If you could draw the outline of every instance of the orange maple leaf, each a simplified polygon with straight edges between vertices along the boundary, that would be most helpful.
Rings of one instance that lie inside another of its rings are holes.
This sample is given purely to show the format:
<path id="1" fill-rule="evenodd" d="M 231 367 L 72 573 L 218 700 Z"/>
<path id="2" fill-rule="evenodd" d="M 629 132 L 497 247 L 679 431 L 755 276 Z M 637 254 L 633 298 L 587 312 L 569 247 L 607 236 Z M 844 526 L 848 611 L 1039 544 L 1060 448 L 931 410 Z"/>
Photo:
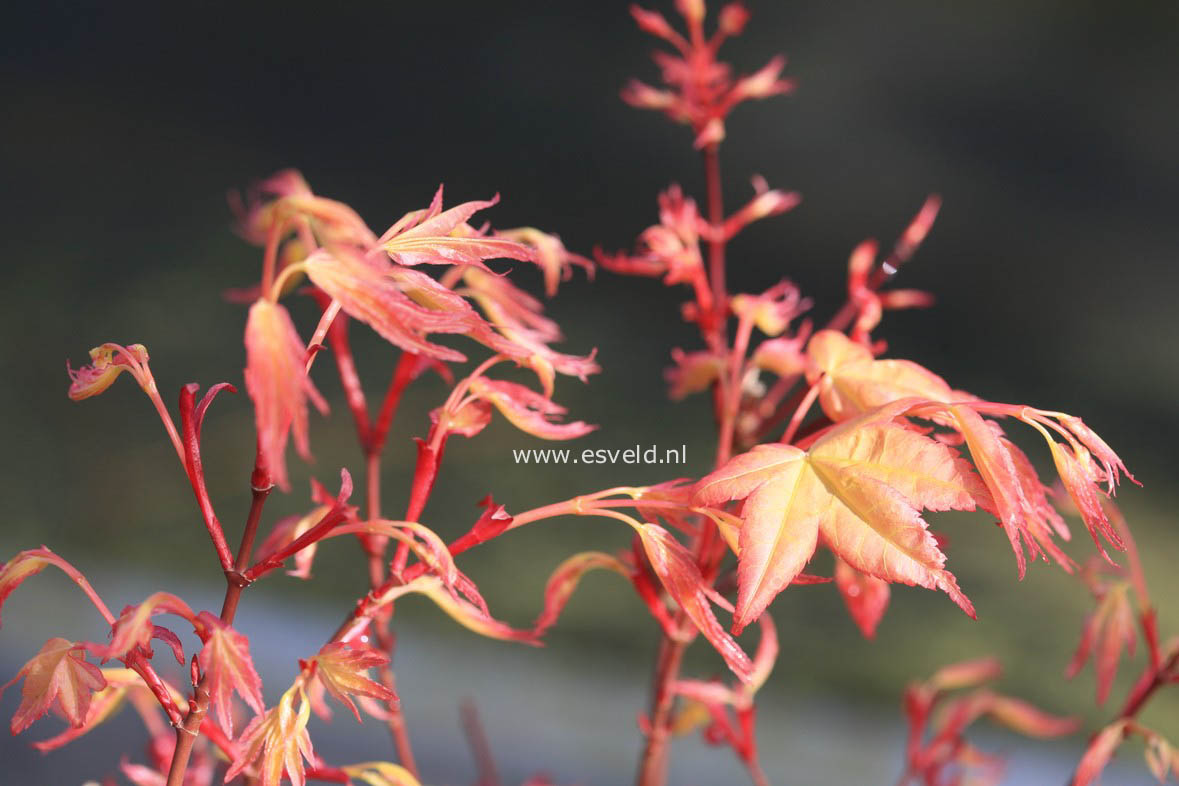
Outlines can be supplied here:
<path id="1" fill-rule="evenodd" d="M 315 676 L 332 696 L 349 708 L 359 722 L 361 717 L 351 696 L 368 697 L 387 702 L 397 698 L 393 691 L 366 676 L 369 669 L 381 666 L 389 662 L 388 656 L 370 648 L 354 648 L 342 642 L 335 641 L 327 644 L 311 659 L 316 665 Z"/>
<path id="2" fill-rule="evenodd" d="M 19 734 L 55 705 L 72 727 L 81 727 L 86 722 L 92 694 L 105 688 L 107 684 L 99 668 L 85 660 L 83 647 L 77 643 L 58 637 L 50 639 L 30 661 L 24 665 L 13 679 L 0 688 L 0 692 L 23 677 L 22 699 L 10 723 L 11 734 Z"/>
<path id="3" fill-rule="evenodd" d="M 972 617 L 975 610 L 944 566 L 945 558 L 920 515 L 920 510 L 973 510 L 986 493 L 977 475 L 954 450 L 893 420 L 907 408 L 903 401 L 841 424 L 824 434 L 806 451 L 790 445 L 767 444 L 734 458 L 699 482 L 694 496 L 698 504 L 719 505 L 730 500 L 743 499 L 738 576 L 739 587 L 734 626 L 737 631 L 758 618 L 770 601 L 800 573 L 815 551 L 820 538 L 851 567 L 885 581 L 941 589 Z"/>
<path id="4" fill-rule="evenodd" d="M 276 706 L 255 717 L 243 731 L 240 740 L 240 752 L 224 778 L 226 782 L 231 781 L 257 760 L 258 764 L 256 775 L 258 786 L 279 786 L 284 772 L 294 786 L 305 786 L 306 776 L 303 761 L 314 762 L 315 756 L 307 727 L 311 708 L 300 683 L 296 682 L 282 697 Z M 294 706 L 298 697 L 299 707 Z"/>

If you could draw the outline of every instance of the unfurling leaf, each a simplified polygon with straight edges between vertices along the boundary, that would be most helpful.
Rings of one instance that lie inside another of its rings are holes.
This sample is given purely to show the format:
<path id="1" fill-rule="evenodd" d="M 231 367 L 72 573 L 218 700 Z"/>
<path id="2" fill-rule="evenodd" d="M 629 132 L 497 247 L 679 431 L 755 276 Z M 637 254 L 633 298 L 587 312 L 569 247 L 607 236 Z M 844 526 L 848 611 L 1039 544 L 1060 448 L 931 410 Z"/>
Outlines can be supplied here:
<path id="1" fill-rule="evenodd" d="M 674 400 L 679 400 L 691 394 L 709 389 L 724 371 L 726 366 L 724 357 L 710 351 L 699 351 L 687 353 L 678 348 L 672 350 L 672 358 L 675 365 L 665 370 L 665 378 L 669 384 L 669 397 Z"/>
<path id="2" fill-rule="evenodd" d="M 466 223 L 477 212 L 493 206 L 499 202 L 498 194 L 490 200 L 466 202 L 447 210 L 442 210 L 442 187 L 440 186 L 429 209 L 408 214 L 391 227 L 379 240 L 378 244 L 394 261 L 404 265 L 432 264 L 477 265 L 488 259 L 507 258 L 531 262 L 535 255 L 532 249 L 512 239 L 482 235 Z"/>
<path id="3" fill-rule="evenodd" d="M 332 508 L 328 505 L 322 505 L 301 516 L 297 515 L 286 517 L 278 521 L 259 549 L 259 553 L 264 554 L 274 553 L 289 545 L 323 519 Z M 319 543 L 312 543 L 302 549 L 294 555 L 295 568 L 287 571 L 287 575 L 307 580 L 311 578 L 311 569 Z"/>
<path id="4" fill-rule="evenodd" d="M 306 350 L 285 307 L 266 299 L 260 299 L 250 308 L 245 334 L 247 364 L 244 375 L 247 391 L 254 404 L 259 448 L 274 482 L 285 491 L 290 488 L 286 465 L 285 452 L 289 434 L 293 433 L 296 449 L 303 458 L 310 458 L 307 399 L 326 414 L 327 406 L 308 376 L 306 370 Z"/>
<path id="5" fill-rule="evenodd" d="M 566 409 L 540 394 L 522 385 L 511 382 L 478 377 L 472 381 L 469 391 L 471 395 L 491 404 L 516 427 L 529 434 L 544 439 L 554 440 L 573 439 L 592 432 L 596 427 L 580 421 L 557 423 L 553 421 L 566 413 Z"/>
<path id="6" fill-rule="evenodd" d="M 204 646 L 198 656 L 198 662 L 207 679 L 213 710 L 218 722 L 231 739 L 233 735 L 232 695 L 235 691 L 258 715 L 266 711 L 262 696 L 262 682 L 253 665 L 247 637 L 207 612 L 202 612 L 197 619 L 203 628 Z"/>
<path id="7" fill-rule="evenodd" d="M 533 645 L 539 645 L 534 633 L 528 630 L 519 630 L 491 617 L 484 608 L 450 591 L 438 576 L 429 574 L 420 576 L 405 584 L 394 587 L 376 599 L 373 605 L 379 608 L 405 595 L 414 593 L 425 595 L 454 620 L 467 629 L 486 637 L 508 641 L 517 641 Z"/>
<path id="8" fill-rule="evenodd" d="M 1127 726 L 1131 721 L 1122 719 L 1114 722 L 1106 726 L 1094 737 L 1079 763 L 1071 786 L 1088 786 L 1095 782 L 1125 738 Z"/>
<path id="9" fill-rule="evenodd" d="M 104 653 L 105 658 L 121 659 L 137 647 L 147 647 L 156 633 L 156 626 L 152 622 L 152 617 L 157 614 L 172 614 L 194 623 L 197 616 L 183 600 L 169 593 L 157 592 L 138 605 L 128 606 L 116 621 L 112 629 L 111 641 Z"/>
<path id="10" fill-rule="evenodd" d="M 544 606 L 535 623 L 533 629 L 536 636 L 541 636 L 554 625 L 581 579 L 590 570 L 601 569 L 610 570 L 629 579 L 632 572 L 617 557 L 603 552 L 591 551 L 576 554 L 563 561 L 551 574 L 544 591 Z"/>
<path id="11" fill-rule="evenodd" d="M 296 683 L 281 698 L 276 706 L 255 717 L 242 732 L 239 740 L 240 752 L 225 776 L 225 782 L 231 781 L 257 760 L 257 786 L 279 786 L 284 774 L 294 786 L 305 786 L 306 777 L 303 761 L 315 762 L 314 753 L 307 727 L 311 708 L 300 683 Z"/>
<path id="12" fill-rule="evenodd" d="M 1123 649 L 1127 649 L 1131 655 L 1135 651 L 1137 636 L 1134 613 L 1129 594 L 1129 585 L 1121 581 L 1106 588 L 1095 609 L 1086 620 L 1079 645 L 1066 671 L 1066 676 L 1070 678 L 1078 674 L 1092 653 L 1097 680 L 1097 702 L 1102 705 L 1109 695 Z"/>
<path id="13" fill-rule="evenodd" d="M 466 357 L 456 350 L 425 340 L 428 333 L 469 333 L 482 324 L 482 320 L 467 302 L 429 277 L 416 271 L 395 268 L 387 259 L 364 257 L 360 252 L 337 249 L 333 252 L 320 251 L 313 254 L 302 264 L 312 282 L 340 304 L 344 312 L 354 319 L 364 322 L 389 342 L 408 352 L 440 360 L 463 361 Z"/>
<path id="14" fill-rule="evenodd" d="M 142 344 L 132 344 L 125 347 L 117 344 L 107 343 L 90 350 L 91 363 L 76 370 L 71 367 L 67 360 L 67 373 L 72 381 L 68 393 L 71 399 L 77 401 L 100 394 L 106 390 L 123 371 L 130 371 L 141 387 L 147 391 L 150 384 L 144 370 L 149 358 L 148 353 Z"/>
<path id="15" fill-rule="evenodd" d="M 853 620 L 865 638 L 873 639 L 878 625 L 886 610 L 890 599 L 890 589 L 887 582 L 854 568 L 842 559 L 837 558 L 835 565 L 835 583 Z"/>
<path id="16" fill-rule="evenodd" d="M 396 695 L 383 685 L 374 681 L 367 676 L 369 669 L 381 667 L 389 661 L 388 656 L 370 648 L 354 648 L 342 642 L 334 641 L 326 645 L 311 659 L 315 664 L 315 676 L 332 696 L 351 710 L 359 723 L 361 717 L 352 697 L 367 697 L 386 702 L 396 700 Z"/>
<path id="17" fill-rule="evenodd" d="M 545 292 L 550 298 L 556 294 L 560 282 L 570 279 L 574 265 L 585 269 L 588 275 L 592 280 L 594 269 L 593 263 L 584 257 L 568 251 L 558 236 L 546 233 L 530 227 L 497 231 L 496 235 L 522 244 L 534 250 L 536 262 L 543 274 Z"/>
<path id="18" fill-rule="evenodd" d="M 748 682 L 752 677 L 753 665 L 748 656 L 720 624 L 712 610 L 710 601 L 723 600 L 718 594 L 709 591 L 692 554 L 668 532 L 660 526 L 648 523 L 641 525 L 638 531 L 644 550 L 653 570 L 668 593 L 698 629 L 720 654 L 730 669 L 743 681 Z"/>
<path id="19" fill-rule="evenodd" d="M 109 614 L 105 607 L 93 592 L 80 572 L 71 564 L 47 548 L 43 546 L 41 548 L 22 551 L 0 566 L 0 611 L 8 597 L 24 580 L 39 573 L 51 564 L 66 573 L 72 580 L 90 594 L 91 598 L 104 614 Z"/>
<path id="20" fill-rule="evenodd" d="M 892 419 L 904 409 L 898 405 L 838 425 L 819 438 L 808 451 L 781 444 L 758 445 L 752 452 L 737 456 L 698 483 L 695 501 L 717 506 L 729 500 L 743 499 L 738 573 L 739 591 L 734 623 L 737 630 L 756 619 L 772 599 L 798 575 L 814 553 L 821 533 L 825 543 L 852 567 L 882 580 L 942 589 L 969 615 L 974 616 L 973 607 L 944 566 L 945 558 L 920 515 L 920 510 L 973 510 L 983 488 L 969 466 L 948 446 L 923 436 Z"/>
<path id="21" fill-rule="evenodd" d="M 19 734 L 54 707 L 58 708 L 71 726 L 80 728 L 86 722 L 91 704 L 92 694 L 105 688 L 107 683 L 100 669 L 85 660 L 85 650 L 81 645 L 62 638 L 51 638 L 33 658 L 24 665 L 13 679 L 0 688 L 0 692 L 23 677 L 21 701 L 10 723 L 11 734 Z"/>

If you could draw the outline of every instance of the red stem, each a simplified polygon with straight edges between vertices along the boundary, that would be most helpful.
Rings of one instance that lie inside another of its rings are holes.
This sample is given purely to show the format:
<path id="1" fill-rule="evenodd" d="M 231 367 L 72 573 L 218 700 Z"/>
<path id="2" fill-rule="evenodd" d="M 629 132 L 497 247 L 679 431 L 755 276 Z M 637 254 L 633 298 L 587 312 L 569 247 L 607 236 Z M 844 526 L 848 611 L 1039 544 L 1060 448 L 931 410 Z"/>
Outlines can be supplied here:
<path id="1" fill-rule="evenodd" d="M 198 387 L 194 382 L 182 387 L 179 401 L 183 435 L 182 442 L 185 452 L 185 468 L 207 529 L 224 571 L 228 573 L 233 567 L 233 558 L 225 538 L 221 524 L 217 518 L 207 491 L 200 454 L 198 418 L 194 416 L 195 396 Z"/>
<path id="2" fill-rule="evenodd" d="M 638 786 L 662 786 L 666 782 L 668 749 L 674 697 L 671 686 L 678 676 L 686 644 L 677 638 L 673 639 L 663 631 L 652 687 L 649 729 L 639 763 L 636 781 Z M 728 355 L 726 323 L 729 309 L 725 278 L 725 240 L 722 233 L 714 233 L 709 242 L 709 267 L 713 304 L 713 318 L 701 324 L 707 345 L 717 351 L 724 349 Z M 714 227 L 723 225 L 723 196 L 718 149 L 715 143 L 704 148 L 704 159 L 709 223 Z M 729 391 L 732 381 L 724 380 L 714 390 L 718 411 L 718 464 L 731 453 L 732 431 L 731 423 L 737 414 L 729 409 L 740 404 L 739 392 L 734 394 Z M 705 575 L 716 575 L 711 563 L 715 558 L 713 527 L 706 522 L 694 546 L 698 563 Z M 682 610 L 676 616 L 676 628 L 681 630 L 686 623 L 686 616 Z"/>
<path id="3" fill-rule="evenodd" d="M 712 289 L 712 303 L 715 314 L 715 332 L 720 342 L 724 342 L 725 326 L 728 307 L 725 274 L 725 240 L 721 237 L 713 237 L 709 242 L 709 272 Z M 723 222 L 723 197 L 718 148 L 717 144 L 709 144 L 704 151 L 704 155 L 709 221 L 713 227 L 719 227 Z"/>
<path id="4" fill-rule="evenodd" d="M 381 406 L 377 419 L 369 434 L 369 449 L 378 453 L 383 451 L 387 435 L 404 390 L 414 378 L 420 358 L 412 353 L 403 352 L 394 371 Z"/>
<path id="5" fill-rule="evenodd" d="M 242 590 L 250 583 L 243 579 L 242 574 L 248 564 L 265 502 L 272 488 L 271 480 L 259 450 L 251 478 L 252 502 L 236 556 L 226 571 L 227 588 L 220 617 L 225 624 L 232 625 Z M 176 743 L 165 786 L 183 786 L 184 777 L 194 744 L 202 730 L 210 703 L 209 678 L 207 672 L 194 688 L 189 712 L 182 723 L 176 725 Z M 184 408 L 182 396 L 182 413 Z"/>

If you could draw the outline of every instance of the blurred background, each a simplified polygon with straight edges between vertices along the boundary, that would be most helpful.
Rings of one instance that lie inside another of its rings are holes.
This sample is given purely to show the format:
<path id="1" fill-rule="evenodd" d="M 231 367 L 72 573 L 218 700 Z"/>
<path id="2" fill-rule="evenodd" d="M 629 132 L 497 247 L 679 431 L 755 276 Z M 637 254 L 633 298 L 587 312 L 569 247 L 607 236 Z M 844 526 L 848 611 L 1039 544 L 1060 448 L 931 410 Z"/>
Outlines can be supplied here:
<path id="1" fill-rule="evenodd" d="M 622 105 L 616 92 L 630 75 L 654 81 L 653 40 L 637 32 L 621 0 L 590 3 L 371 3 L 33 4 L 4 14 L 0 162 L 7 206 L 0 214 L 4 262 L 3 422 L 1 559 L 44 542 L 83 569 L 114 610 L 164 587 L 213 609 L 224 584 L 183 475 L 148 403 L 129 381 L 82 405 L 67 400 L 64 362 L 105 341 L 145 343 L 167 402 L 184 382 L 241 381 L 244 310 L 219 298 L 223 289 L 256 282 L 261 254 L 234 235 L 225 194 L 284 167 L 299 167 L 318 193 L 350 202 L 378 231 L 446 185 L 449 203 L 502 193 L 503 203 L 484 214 L 499 228 L 527 224 L 558 232 L 573 250 L 626 248 L 656 217 L 655 194 L 673 181 L 700 195 L 703 178 L 686 129 Z M 1164 634 L 1179 631 L 1174 437 L 1179 433 L 1179 325 L 1174 310 L 1179 242 L 1179 7 L 1170 1 L 752 2 L 753 24 L 727 55 L 745 73 L 785 51 L 797 94 L 738 108 L 721 152 L 727 205 L 744 203 L 756 172 L 805 199 L 791 214 L 754 226 L 731 247 L 731 285 L 754 293 L 787 276 L 814 298 L 819 321 L 842 304 L 847 253 L 866 236 L 890 244 L 931 191 L 946 201 L 933 233 L 898 283 L 937 293 L 933 310 L 889 314 L 880 332 L 895 354 L 923 363 L 975 394 L 1080 414 L 1118 449 L 1145 488 L 1127 486 L 1121 500 L 1142 547 Z M 899 770 L 903 729 L 897 704 L 905 682 L 949 662 L 991 652 L 1008 670 L 1000 688 L 1096 726 L 1115 709 L 1094 712 L 1092 670 L 1067 683 L 1062 675 L 1091 601 L 1075 579 L 1040 563 L 1019 583 L 1007 542 L 985 517 L 958 515 L 934 520 L 951 538 L 950 564 L 981 613 L 972 623 L 939 594 L 899 587 L 875 642 L 862 641 L 830 586 L 792 589 L 774 604 L 784 647 L 759 717 L 766 768 L 778 784 L 890 784 Z M 461 698 L 478 702 L 507 784 L 544 769 L 560 783 L 617 784 L 630 779 L 657 632 L 631 590 L 613 575 L 589 575 L 541 651 L 474 638 L 419 600 L 398 606 L 398 684 L 427 783 L 470 783 L 474 772 L 457 723 Z M 603 425 L 576 447 L 688 444 L 687 475 L 707 472 L 714 445 L 704 399 L 669 404 L 661 377 L 672 346 L 698 346 L 677 312 L 685 291 L 602 273 L 590 284 L 579 273 L 550 304 L 574 353 L 597 347 L 604 371 L 587 386 L 563 378 L 556 393 L 574 417 Z M 660 467 L 515 467 L 511 448 L 546 446 L 497 422 L 475 441 L 454 440 L 425 521 L 449 539 L 470 527 L 487 492 L 514 512 L 611 485 L 667 480 Z M 356 547 L 342 540 L 323 547 L 311 583 L 276 574 L 249 591 L 238 624 L 250 636 L 271 700 L 366 587 Z M 628 533 L 606 521 L 562 519 L 522 529 L 461 560 L 499 617 L 523 626 L 535 616 L 549 571 L 576 550 L 625 548 Z M 0 783 L 74 784 L 115 771 L 124 748 L 141 761 L 139 723 L 129 713 L 48 759 L 27 745 L 58 730 L 52 719 L 16 739 L 0 734 Z M 102 628 L 67 580 L 48 571 L 11 596 L 0 633 L 0 674 L 7 678 L 51 635 L 102 638 Z M 205 465 L 218 512 L 234 542 L 246 511 L 253 436 L 245 397 L 219 399 L 204 429 Z M 315 464 L 291 463 L 296 493 L 271 499 L 266 521 L 307 508 L 306 481 L 313 474 L 334 488 L 341 465 L 363 474 L 348 413 L 327 363 L 315 373 L 334 410 L 311 424 Z M 415 437 L 446 392 L 435 378 L 412 387 L 393 430 L 383 478 L 388 512 L 403 506 Z M 1083 747 L 1083 735 L 1044 746 L 983 729 L 981 746 L 1013 756 L 1008 783 L 1063 783 Z M 320 754 L 339 762 L 393 756 L 379 722 L 358 727 L 343 713 L 316 737 Z M 673 784 L 743 783 L 733 755 L 688 738 L 676 743 Z M 369 390 L 383 387 L 397 355 L 360 327 L 354 345 Z M 1179 738 L 1179 700 L 1163 694 L 1143 720 Z M 1137 744 L 1106 783 L 1146 783 Z M 697 645 L 688 668 L 697 675 L 719 674 L 719 660 Z M 1116 683 L 1114 705 L 1143 663 L 1141 652 Z M 308 303 L 291 302 L 305 335 L 315 320 Z M 1070 551 L 1083 559 L 1092 550 L 1082 529 Z M 14 689 L 0 703 L 5 718 L 20 698 Z M 539 291 L 535 270 L 518 278 Z"/>

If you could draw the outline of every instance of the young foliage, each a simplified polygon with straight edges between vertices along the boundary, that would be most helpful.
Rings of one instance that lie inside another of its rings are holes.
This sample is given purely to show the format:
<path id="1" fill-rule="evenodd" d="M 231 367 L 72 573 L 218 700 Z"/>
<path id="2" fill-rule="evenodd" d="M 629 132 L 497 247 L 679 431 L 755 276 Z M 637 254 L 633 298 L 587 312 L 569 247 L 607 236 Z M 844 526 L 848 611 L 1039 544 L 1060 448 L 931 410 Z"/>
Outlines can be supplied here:
<path id="1" fill-rule="evenodd" d="M 601 266 L 617 274 L 655 277 L 687 294 L 679 315 L 700 334 L 697 347 L 673 349 L 666 377 L 673 400 L 708 391 L 716 430 L 716 459 L 705 476 L 605 489 L 511 515 L 487 494 L 475 524 L 448 544 L 428 508 L 452 436 L 476 439 L 497 413 L 522 432 L 546 440 L 574 440 L 595 430 L 554 399 L 558 374 L 585 381 L 600 369 L 595 354 L 560 353 L 561 328 L 496 259 L 536 265 L 548 297 L 579 267 L 591 277 L 595 266 L 551 233 L 529 226 L 497 230 L 482 221 L 500 197 L 444 207 L 441 186 L 427 207 L 411 210 L 378 235 L 351 206 L 315 193 L 298 171 L 280 171 L 234 202 L 242 237 L 262 248 L 259 280 L 227 295 L 244 306 L 245 387 L 255 422 L 249 510 L 235 551 L 216 512 L 201 457 L 201 429 L 213 399 L 231 383 L 180 386 L 178 427 L 159 393 L 144 345 L 101 344 L 80 370 L 67 366 L 71 400 L 103 393 L 126 371 L 151 401 L 180 462 L 227 587 L 219 615 L 162 590 L 114 616 L 78 569 L 44 547 L 21 552 L 0 567 L 0 606 L 25 579 L 55 565 L 82 590 L 111 629 L 107 644 L 52 638 L 6 686 L 23 679 L 22 698 L 10 726 L 17 734 L 55 706 L 70 728 L 35 745 L 48 751 L 87 733 L 128 702 L 139 712 L 150 738 L 148 765 L 122 761 L 122 774 L 138 786 L 210 786 L 214 782 L 302 786 L 309 781 L 420 786 L 420 775 L 393 669 L 396 609 L 410 595 L 422 595 L 473 634 L 537 646 L 589 570 L 608 570 L 626 578 L 661 634 L 637 779 L 638 786 L 664 786 L 672 736 L 700 729 L 705 743 L 730 747 L 758 786 L 770 782 L 759 755 L 756 699 L 781 654 L 769 603 L 790 587 L 833 583 L 863 637 L 873 638 L 898 583 L 943 591 L 972 618 L 976 611 L 947 566 L 946 539 L 929 531 L 926 512 L 980 510 L 999 520 L 1023 577 L 1030 556 L 1076 568 L 1059 543 L 1071 537 L 1062 513 L 1078 514 L 1098 554 L 1079 574 L 1097 600 L 1067 674 L 1094 660 L 1099 704 L 1107 700 L 1123 650 L 1134 652 L 1140 629 L 1149 660 L 1116 715 L 1092 738 L 1073 783 L 1092 784 L 1127 737 L 1143 739 L 1148 769 L 1161 781 L 1179 766 L 1174 746 L 1136 718 L 1161 688 L 1179 681 L 1179 639 L 1163 643 L 1130 528 L 1109 500 L 1128 471 L 1114 450 L 1079 418 L 1060 412 L 991 401 L 955 388 L 921 364 L 882 356 L 887 344 L 872 337 L 887 310 L 931 306 L 927 292 L 885 287 L 933 228 L 942 200 L 929 196 L 888 253 L 868 239 L 849 254 L 845 303 L 825 325 L 802 317 L 814 304 L 788 279 L 755 293 L 732 290 L 725 271 L 728 243 L 756 222 L 793 210 L 801 198 L 753 176 L 753 196 L 727 215 L 718 153 L 734 106 L 791 92 L 781 55 L 746 77 L 718 58 L 720 46 L 743 31 L 750 14 L 739 2 L 720 7 L 710 34 L 704 0 L 676 0 L 684 31 L 656 11 L 632 7 L 638 27 L 671 47 L 655 55 L 663 87 L 631 81 L 622 98 L 689 126 L 704 163 L 706 196 L 699 201 L 674 184 L 658 195 L 658 223 L 642 231 L 631 253 L 594 253 Z M 1029 737 L 1072 733 L 1078 724 L 991 689 L 999 664 L 984 658 L 949 666 L 904 691 L 909 733 L 901 785 L 992 782 L 1002 761 L 973 747 L 965 731 L 983 717 Z M 317 552 L 343 538 L 358 545 L 366 587 L 327 642 L 310 645 L 290 688 L 267 709 L 246 630 L 234 626 L 238 605 L 248 587 L 293 562 L 292 576 L 308 581 Z M 580 551 L 561 562 L 549 578 L 534 625 L 520 629 L 498 619 L 456 559 L 524 525 L 560 516 L 608 518 L 631 528 L 629 552 Z M 335 368 L 364 462 L 356 505 L 348 468 L 335 495 L 312 480 L 310 511 L 266 523 L 265 506 L 273 487 L 290 491 L 287 444 L 310 460 L 311 409 L 328 412 L 311 370 L 324 351 Z M 328 718 L 326 696 L 386 723 L 398 761 L 332 766 L 315 755 L 308 726 L 311 711 Z M 402 395 L 429 369 L 450 387 L 401 463 L 381 464 Z M 373 331 L 400 354 L 374 409 L 351 347 L 350 326 Z M 202 644 L 186 665 L 192 692 L 182 694 L 155 671 L 153 642 L 163 642 L 182 666 L 187 662 L 179 634 L 155 623 L 165 613 L 186 623 Z M 1061 483 L 1051 491 L 1004 428 L 1024 423 L 1044 439 Z M 693 678 L 682 673 L 686 649 L 702 636 L 737 679 Z M 464 716 L 483 786 L 500 783 L 474 710 Z M 382 510 L 382 477 L 405 464 L 404 515 Z M 300 329 L 282 298 L 309 293 L 320 310 L 313 330 Z M 832 577 L 804 572 L 821 546 L 835 558 Z M 234 694 L 256 714 L 234 740 Z M 755 623 L 761 634 L 752 659 L 735 637 Z M 506 362 L 536 376 L 535 388 L 503 377 Z M 818 637 L 789 629 L 783 640 L 811 647 Z M 1117 569 L 1105 546 L 1126 553 L 1127 570 Z M 451 369 L 472 351 L 481 353 L 472 369 Z M 86 654 L 124 666 L 99 669 Z M 728 631 L 713 607 L 733 615 Z"/>

